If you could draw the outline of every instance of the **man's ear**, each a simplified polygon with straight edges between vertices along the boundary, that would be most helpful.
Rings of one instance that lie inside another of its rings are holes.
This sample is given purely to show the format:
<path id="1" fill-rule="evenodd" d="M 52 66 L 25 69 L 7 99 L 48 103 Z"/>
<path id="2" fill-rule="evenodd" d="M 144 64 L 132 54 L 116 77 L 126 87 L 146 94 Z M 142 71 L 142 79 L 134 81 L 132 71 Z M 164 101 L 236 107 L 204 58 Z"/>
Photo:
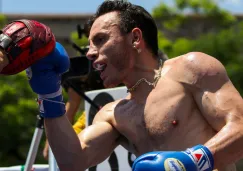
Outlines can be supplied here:
<path id="1" fill-rule="evenodd" d="M 141 47 L 139 46 L 141 43 L 142 38 L 143 34 L 142 36 L 142 32 L 139 28 L 135 28 L 131 31 L 132 35 L 132 41 L 133 47 L 137 49 Z"/>

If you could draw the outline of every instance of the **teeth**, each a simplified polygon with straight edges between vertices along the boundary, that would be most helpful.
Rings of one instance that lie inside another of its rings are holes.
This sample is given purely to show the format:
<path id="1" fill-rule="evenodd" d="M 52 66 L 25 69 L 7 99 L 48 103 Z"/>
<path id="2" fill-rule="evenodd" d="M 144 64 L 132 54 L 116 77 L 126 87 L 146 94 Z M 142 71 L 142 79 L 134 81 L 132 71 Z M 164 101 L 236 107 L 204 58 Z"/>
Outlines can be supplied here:
<path id="1" fill-rule="evenodd" d="M 104 70 L 106 65 L 104 64 L 97 64 L 95 67 L 96 70 L 100 71 Z"/>

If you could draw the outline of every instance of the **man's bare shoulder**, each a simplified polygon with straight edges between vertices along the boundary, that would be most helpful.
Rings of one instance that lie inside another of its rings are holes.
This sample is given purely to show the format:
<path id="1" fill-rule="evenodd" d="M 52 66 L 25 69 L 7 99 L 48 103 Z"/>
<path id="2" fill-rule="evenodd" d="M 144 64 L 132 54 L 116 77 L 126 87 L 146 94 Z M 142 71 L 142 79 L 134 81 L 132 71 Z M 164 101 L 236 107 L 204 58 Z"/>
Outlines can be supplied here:
<path id="1" fill-rule="evenodd" d="M 202 83 L 202 80 L 206 80 L 206 82 L 210 80 L 210 78 L 212 82 L 214 78 L 220 79 L 224 81 L 228 79 L 227 73 L 225 69 L 225 68 L 220 61 L 216 59 L 216 58 L 204 53 L 200 52 L 191 52 L 181 56 L 173 58 L 170 60 L 166 61 L 164 66 L 166 70 L 166 68 L 170 68 L 170 77 L 180 82 L 191 84 L 195 84 Z"/>
<path id="2" fill-rule="evenodd" d="M 114 116 L 114 110 L 117 105 L 121 100 L 122 99 L 118 100 L 117 100 L 109 103 L 104 106 L 99 110 L 94 119 L 93 123 L 98 122 L 107 122 L 111 123 Z"/>

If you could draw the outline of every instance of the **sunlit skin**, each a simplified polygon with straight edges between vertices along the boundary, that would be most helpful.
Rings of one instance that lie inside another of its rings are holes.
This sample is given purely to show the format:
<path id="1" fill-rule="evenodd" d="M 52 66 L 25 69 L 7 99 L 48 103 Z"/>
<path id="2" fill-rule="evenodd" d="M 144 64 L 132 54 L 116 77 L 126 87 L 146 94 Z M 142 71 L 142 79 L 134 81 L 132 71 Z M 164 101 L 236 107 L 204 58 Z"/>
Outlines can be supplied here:
<path id="1" fill-rule="evenodd" d="M 0 48 L 0 71 L 1 73 L 2 69 L 8 65 L 9 61 L 6 55 L 6 54 L 3 49 Z"/>
<path id="2" fill-rule="evenodd" d="M 142 34 L 140 29 L 134 29 L 134 34 L 128 34 L 124 36 L 119 30 L 119 25 L 118 27 L 119 20 L 118 20 L 112 16 L 108 16 L 102 21 L 98 21 L 103 19 L 101 18 L 96 21 L 103 24 L 93 25 L 89 40 L 90 40 L 90 47 L 89 51 L 87 55 L 89 59 L 94 60 L 94 68 L 98 64 L 106 64 L 107 66 L 104 72 L 101 73 L 101 78 L 103 79 L 105 87 L 113 87 L 117 85 L 122 82 L 127 84 L 128 86 L 132 86 L 137 80 L 137 78 L 145 76 L 151 78 L 148 80 L 153 80 L 154 72 L 154 68 L 158 68 L 158 61 L 154 60 L 141 59 L 137 52 L 137 47 L 134 48 L 134 45 L 137 46 L 140 45 L 141 49 L 145 47 L 145 43 L 141 41 L 138 35 Z M 150 52 L 144 49 L 143 54 L 148 54 L 151 56 Z M 138 42 L 133 42 L 137 39 Z M 130 75 L 130 77 L 126 76 Z"/>
<path id="3" fill-rule="evenodd" d="M 198 52 L 193 52 L 165 61 L 161 73 L 161 77 L 155 87 L 151 86 L 143 82 L 125 98 L 108 104 L 101 109 L 96 115 L 92 125 L 87 128 L 82 132 L 77 137 L 66 117 L 64 116 L 53 119 L 45 119 L 45 126 L 48 139 L 51 145 L 57 161 L 61 170 L 84 170 L 105 160 L 118 145 L 121 145 L 131 152 L 138 156 L 147 152 L 156 151 L 177 151 L 184 150 L 198 144 L 202 144 L 209 148 L 214 157 L 215 164 L 215 168 L 221 171 L 234 171 L 235 167 L 234 163 L 242 157 L 243 151 L 242 145 L 243 143 L 243 107 L 242 98 L 229 79 L 225 69 L 219 61 L 212 57 L 206 54 Z M 99 17 L 92 25 L 89 36 L 90 48 L 87 54 L 88 58 L 94 61 L 94 68 L 102 64 L 101 76 L 106 87 L 113 87 L 123 82 L 129 88 L 133 86 L 139 79 L 144 78 L 153 83 L 155 73 L 159 68 L 158 62 L 147 47 L 143 37 L 142 31 L 138 28 L 134 28 L 130 33 L 126 34 L 121 33 L 118 26 L 119 20 L 117 12 L 110 12 Z"/>

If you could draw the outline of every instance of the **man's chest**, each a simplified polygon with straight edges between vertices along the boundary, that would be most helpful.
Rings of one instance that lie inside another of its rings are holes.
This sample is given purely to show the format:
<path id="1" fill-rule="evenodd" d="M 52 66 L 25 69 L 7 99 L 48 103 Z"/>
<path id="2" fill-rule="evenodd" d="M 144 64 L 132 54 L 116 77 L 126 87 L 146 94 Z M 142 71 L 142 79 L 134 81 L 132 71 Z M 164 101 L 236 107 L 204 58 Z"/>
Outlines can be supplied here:
<path id="1" fill-rule="evenodd" d="M 166 93 L 164 97 L 163 95 L 158 96 L 157 92 L 147 97 L 146 103 L 142 104 L 138 104 L 132 101 L 128 101 L 118 107 L 115 111 L 115 126 L 122 135 L 127 138 L 130 143 L 135 144 L 136 148 L 145 149 L 150 146 L 157 146 L 154 144 L 163 144 L 170 136 L 175 130 L 179 129 L 180 125 L 186 123 L 185 119 L 191 113 L 191 109 L 192 103 L 191 98 L 183 92 L 177 92 L 171 91 L 171 93 Z"/>

